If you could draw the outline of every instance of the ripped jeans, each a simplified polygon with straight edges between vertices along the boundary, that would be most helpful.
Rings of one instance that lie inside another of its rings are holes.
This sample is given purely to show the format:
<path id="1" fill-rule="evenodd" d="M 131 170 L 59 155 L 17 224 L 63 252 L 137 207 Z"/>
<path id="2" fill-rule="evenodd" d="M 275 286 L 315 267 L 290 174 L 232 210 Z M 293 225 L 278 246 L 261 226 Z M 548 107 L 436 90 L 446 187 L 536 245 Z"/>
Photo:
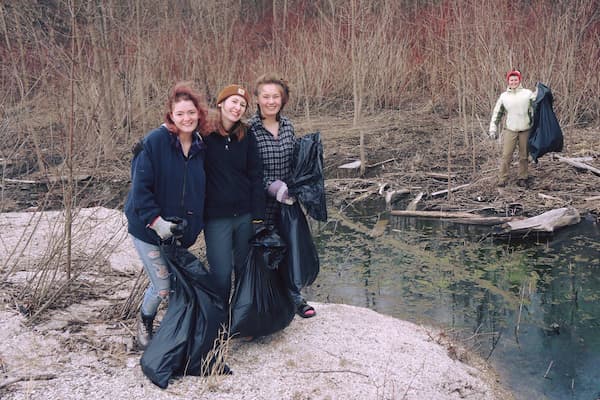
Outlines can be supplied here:
<path id="1" fill-rule="evenodd" d="M 131 235 L 130 236 L 141 260 L 145 271 L 150 281 L 150 283 L 144 294 L 141 306 L 141 311 L 144 316 L 153 317 L 156 315 L 159 306 L 162 301 L 167 299 L 170 291 L 170 272 L 166 261 L 160 251 L 158 246 L 140 240 Z"/>

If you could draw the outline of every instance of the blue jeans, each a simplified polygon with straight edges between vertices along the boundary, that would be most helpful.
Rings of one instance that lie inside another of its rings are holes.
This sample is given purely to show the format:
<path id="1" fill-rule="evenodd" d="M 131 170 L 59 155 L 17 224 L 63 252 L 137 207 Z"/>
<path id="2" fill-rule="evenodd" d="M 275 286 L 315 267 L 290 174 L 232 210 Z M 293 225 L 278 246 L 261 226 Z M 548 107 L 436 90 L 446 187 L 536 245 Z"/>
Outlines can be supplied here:
<path id="1" fill-rule="evenodd" d="M 237 280 L 245 267 L 245 262 L 250 248 L 249 241 L 254 233 L 251 214 L 249 213 L 240 216 L 217 218 L 212 218 L 205 221 L 204 235 L 205 239 L 207 260 L 214 278 L 216 287 L 225 304 L 229 304 L 229 299 L 231 292 L 231 275 L 233 270 L 235 274 Z"/>
<path id="2" fill-rule="evenodd" d="M 161 302 L 167 299 L 170 291 L 170 273 L 167 263 L 158 246 L 147 243 L 131 235 L 130 236 L 141 260 L 145 271 L 150 281 L 150 283 L 144 294 L 141 309 L 142 314 L 149 317 L 154 317 Z"/>

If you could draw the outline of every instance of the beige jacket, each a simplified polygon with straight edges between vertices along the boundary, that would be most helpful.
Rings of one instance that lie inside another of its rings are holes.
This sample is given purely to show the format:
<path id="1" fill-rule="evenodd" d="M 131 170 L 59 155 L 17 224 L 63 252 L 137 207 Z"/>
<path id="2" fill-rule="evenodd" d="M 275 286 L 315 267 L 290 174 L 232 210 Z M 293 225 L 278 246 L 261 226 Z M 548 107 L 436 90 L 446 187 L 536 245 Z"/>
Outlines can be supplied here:
<path id="1" fill-rule="evenodd" d="M 489 130 L 490 135 L 494 135 L 497 131 L 497 129 L 503 116 L 506 115 L 505 127 L 510 130 L 515 131 L 524 131 L 531 128 L 533 121 L 533 102 L 536 96 L 531 90 L 519 86 L 515 89 L 508 89 L 502 93 L 497 101 L 493 110 Z"/>

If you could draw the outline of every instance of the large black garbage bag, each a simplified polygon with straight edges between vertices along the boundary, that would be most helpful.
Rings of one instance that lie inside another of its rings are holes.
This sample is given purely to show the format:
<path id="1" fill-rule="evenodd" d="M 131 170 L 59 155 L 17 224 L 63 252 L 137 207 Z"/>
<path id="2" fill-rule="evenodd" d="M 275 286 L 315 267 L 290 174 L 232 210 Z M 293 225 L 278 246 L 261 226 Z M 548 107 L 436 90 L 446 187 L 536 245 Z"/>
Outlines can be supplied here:
<path id="1" fill-rule="evenodd" d="M 553 96 L 551 90 L 544 84 L 537 82 L 537 96 L 535 102 L 536 108 L 534 114 L 534 121 L 528 141 L 528 148 L 534 162 L 537 162 L 538 158 L 547 153 L 552 152 L 561 152 L 563 148 L 563 134 L 553 110 Z"/>
<path id="2" fill-rule="evenodd" d="M 246 261 L 246 267 L 239 278 L 236 287 L 231 309 L 230 335 L 255 337 L 268 335 L 283 329 L 288 326 L 294 317 L 295 309 L 284 282 L 277 270 L 280 264 L 286 255 L 286 246 L 282 238 L 270 229 L 264 229 L 256 234 L 251 240 L 251 248 Z"/>
<path id="3" fill-rule="evenodd" d="M 312 284 L 318 275 L 320 267 L 318 254 L 305 216 L 297 201 L 292 205 L 281 205 L 277 221 L 277 228 L 279 233 L 284 240 L 287 246 L 287 257 L 280 267 L 289 287 L 296 290 L 298 292 L 303 288 Z"/>
<path id="4" fill-rule="evenodd" d="M 185 249 L 175 246 L 162 245 L 161 249 L 169 264 L 171 275 L 171 291 L 167 310 L 158 330 L 144 352 L 140 361 L 143 372 L 153 383 L 162 388 L 166 388 L 171 377 L 185 375 L 199 375 L 210 372 L 202 369 L 205 358 L 214 345 L 220 328 L 226 322 L 227 312 L 220 297 L 213 289 L 214 285 L 210 274 L 196 257 Z M 215 360 L 211 359 L 207 364 L 211 365 Z"/>
<path id="5" fill-rule="evenodd" d="M 291 177 L 287 182 L 287 184 L 290 195 L 295 197 L 304 207 L 309 215 L 314 219 L 321 221 L 327 221 L 326 199 L 325 194 L 323 167 L 323 147 L 321 141 L 319 132 L 315 132 L 304 136 L 298 139 L 295 144 L 293 161 L 294 165 L 293 171 Z"/>

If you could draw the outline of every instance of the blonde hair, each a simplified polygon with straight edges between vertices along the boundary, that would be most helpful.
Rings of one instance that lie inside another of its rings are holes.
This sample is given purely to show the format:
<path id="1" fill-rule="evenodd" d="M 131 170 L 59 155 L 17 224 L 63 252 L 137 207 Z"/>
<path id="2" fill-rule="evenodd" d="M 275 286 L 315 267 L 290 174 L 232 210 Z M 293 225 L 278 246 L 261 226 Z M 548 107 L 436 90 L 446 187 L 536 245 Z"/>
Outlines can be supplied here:
<path id="1" fill-rule="evenodd" d="M 260 76 L 256 79 L 254 90 L 254 94 L 257 98 L 259 96 L 260 86 L 268 84 L 273 84 L 277 85 L 281 87 L 282 103 L 281 107 L 275 119 L 280 120 L 280 114 L 284 107 L 287 103 L 289 99 L 290 88 L 288 83 L 285 79 L 281 78 L 276 74 L 270 73 L 268 74 L 264 74 Z M 262 115 L 260 110 L 260 106 L 258 105 L 258 111 L 262 119 Z"/>

